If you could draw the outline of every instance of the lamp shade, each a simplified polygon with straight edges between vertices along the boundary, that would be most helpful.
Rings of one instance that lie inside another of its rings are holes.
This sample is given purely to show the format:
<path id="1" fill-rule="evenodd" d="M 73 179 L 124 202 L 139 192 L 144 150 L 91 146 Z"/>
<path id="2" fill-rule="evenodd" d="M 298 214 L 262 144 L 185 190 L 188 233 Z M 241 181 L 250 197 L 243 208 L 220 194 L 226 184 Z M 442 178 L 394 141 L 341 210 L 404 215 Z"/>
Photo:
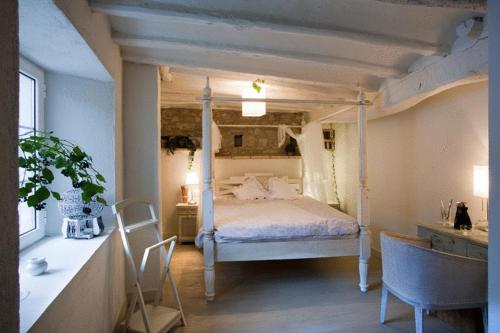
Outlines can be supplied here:
<path id="1" fill-rule="evenodd" d="M 198 176 L 196 172 L 187 172 L 186 175 L 185 184 L 188 185 L 197 185 L 198 183 Z"/>
<path id="2" fill-rule="evenodd" d="M 489 190 L 489 179 L 488 166 L 481 166 L 475 165 L 473 169 L 473 195 L 479 197 L 484 198 L 488 198 Z"/>
<path id="3" fill-rule="evenodd" d="M 242 116 L 249 117 L 258 117 L 262 116 L 266 114 L 266 102 L 242 102 Z M 242 94 L 242 98 L 262 98 L 262 99 L 266 98 L 266 89 L 265 85 L 261 85 L 261 89 L 259 93 L 252 87 L 245 88 Z"/>

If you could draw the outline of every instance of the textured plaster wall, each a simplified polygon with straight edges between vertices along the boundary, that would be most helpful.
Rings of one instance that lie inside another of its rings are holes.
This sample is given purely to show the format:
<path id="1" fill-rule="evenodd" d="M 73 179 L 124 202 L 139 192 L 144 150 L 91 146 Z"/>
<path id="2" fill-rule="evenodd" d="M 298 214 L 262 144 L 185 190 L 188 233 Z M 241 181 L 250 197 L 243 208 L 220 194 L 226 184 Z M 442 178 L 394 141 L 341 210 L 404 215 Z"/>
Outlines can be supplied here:
<path id="1" fill-rule="evenodd" d="M 232 176 L 240 176 L 246 173 L 272 173 L 278 176 L 286 176 L 290 178 L 302 178 L 302 160 L 299 158 L 294 158 L 290 159 L 286 158 L 268 159 L 232 159 L 216 158 L 214 162 L 214 174 L 216 181 L 220 179 L 226 179 Z"/>
<path id="2" fill-rule="evenodd" d="M 488 12 L 489 46 L 489 59 L 492 59 L 489 64 L 489 94 L 490 98 L 489 103 L 489 136 L 490 182 L 490 213 L 489 218 L 490 222 L 489 237 L 489 284 L 488 288 L 489 294 L 489 302 L 488 306 L 489 310 L 489 332 L 496 332 L 500 331 L 500 151 L 498 147 L 500 140 L 500 93 L 500 63 L 498 59 L 500 52 L 500 8 L 500 1 L 488 1 Z"/>
<path id="3" fill-rule="evenodd" d="M 18 113 L 18 71 L 19 61 L 18 22 L 17 1 L 0 1 L 0 32 L 0 40 L 2 47 L 0 54 L 0 97 L 0 121 L 2 128 L 0 132 L 0 189 L 0 223 L 2 231 L 0 235 L 0 281 L 2 281 L 0 288 L 0 332 L 19 332 L 19 279 L 18 275 L 19 247 L 19 232 L 17 208 L 17 196 L 18 180 L 17 157 Z"/>
<path id="4" fill-rule="evenodd" d="M 348 214 L 352 216 L 356 216 L 357 212 L 356 202 L 358 185 L 357 170 L 358 172 L 358 153 L 357 149 L 358 145 L 357 140 L 357 126 L 350 124 L 334 124 L 336 149 L 335 152 L 335 163 L 337 186 L 337 190 L 341 204 L 341 209 Z"/>
<path id="5" fill-rule="evenodd" d="M 140 197 L 147 197 L 153 200 L 160 221 L 162 220 L 161 203 L 161 190 L 160 157 L 161 152 L 160 143 L 160 84 L 158 70 L 156 66 L 136 64 L 125 62 L 123 76 L 123 121 L 124 145 L 124 194 L 125 198 Z M 145 229 L 130 236 L 131 244 L 135 259 L 138 264 L 142 258 L 144 248 L 157 242 L 152 236 L 151 230 Z M 147 290 L 157 289 L 160 274 L 160 261 L 156 251 L 150 260 L 144 276 L 143 287 Z M 145 218 L 145 211 L 126 212 L 131 220 L 141 220 Z M 132 287 L 132 282 L 129 278 L 128 283 L 129 291 Z"/>
<path id="6" fill-rule="evenodd" d="M 121 200 L 123 197 L 123 158 L 122 103 L 122 62 L 119 46 L 112 41 L 108 18 L 104 15 L 97 13 L 91 11 L 86 0 L 55 0 L 54 2 L 69 19 L 76 29 L 81 35 L 111 76 L 114 83 L 114 127 L 109 129 L 114 132 L 114 141 L 115 147 L 114 152 L 115 176 L 115 190 L 116 200 Z"/>
<path id="7" fill-rule="evenodd" d="M 162 205 L 161 205 L 163 220 L 163 232 L 166 237 L 178 234 L 178 223 L 176 215 L 176 204 L 181 202 L 180 186 L 185 183 L 185 176 L 188 169 L 188 151 L 184 149 L 180 149 L 175 152 L 175 154 L 167 154 L 166 150 L 162 148 L 161 157 L 162 187 Z M 197 172 L 200 182 L 202 178 L 200 162 L 201 158 L 201 150 L 197 150 L 191 171 Z"/>
<path id="8" fill-rule="evenodd" d="M 114 158 L 115 140 L 113 128 L 115 127 L 114 90 L 113 83 L 93 80 L 72 76 L 48 72 L 46 76 L 47 98 L 46 96 L 45 121 L 46 130 L 53 131 L 55 135 L 66 139 L 78 145 L 93 158 L 94 165 L 106 179 L 104 198 L 111 204 L 115 202 L 115 162 Z M 47 234 L 59 234 L 62 219 L 55 201 L 51 200 L 47 206 Z M 59 176 L 54 181 L 54 188 L 61 193 L 72 188 L 71 182 L 67 178 Z M 106 226 L 110 227 L 114 226 L 114 219 L 110 206 L 104 208 L 102 216 Z"/>
<path id="9" fill-rule="evenodd" d="M 473 165 L 488 165 L 488 96 L 486 82 L 455 88 L 433 97 L 410 109 L 399 114 L 368 122 L 368 174 L 370 193 L 371 225 L 374 247 L 379 248 L 379 231 L 389 230 L 416 235 L 416 224 L 440 220 L 440 200 L 467 201 L 469 208 L 469 214 L 473 220 L 481 217 L 481 199 L 473 197 L 472 182 Z M 338 175 L 353 187 L 348 191 L 355 194 L 357 187 L 357 133 L 355 124 L 349 124 L 347 129 L 352 147 L 338 158 L 349 159 L 351 167 Z M 349 195 L 347 205 L 352 208 L 357 204 L 355 195 Z M 337 140 L 337 147 L 342 150 L 342 143 Z"/>
<path id="10" fill-rule="evenodd" d="M 258 127 L 248 128 L 220 127 L 222 138 L 222 148 L 217 155 L 222 156 L 282 156 L 286 155 L 284 147 L 278 147 L 277 132 L 277 128 L 266 128 Z M 191 109 L 167 108 L 162 110 L 162 136 L 173 136 L 178 135 L 191 137 L 195 139 L 198 146 L 201 140 L 201 110 Z M 254 125 L 278 125 L 282 124 L 293 125 L 301 125 L 302 117 L 302 113 L 270 112 L 261 117 L 242 117 L 240 111 L 224 110 L 214 110 L 213 118 L 216 124 L 235 125 L 233 124 Z M 234 135 L 243 135 L 243 147 L 234 147 Z"/>

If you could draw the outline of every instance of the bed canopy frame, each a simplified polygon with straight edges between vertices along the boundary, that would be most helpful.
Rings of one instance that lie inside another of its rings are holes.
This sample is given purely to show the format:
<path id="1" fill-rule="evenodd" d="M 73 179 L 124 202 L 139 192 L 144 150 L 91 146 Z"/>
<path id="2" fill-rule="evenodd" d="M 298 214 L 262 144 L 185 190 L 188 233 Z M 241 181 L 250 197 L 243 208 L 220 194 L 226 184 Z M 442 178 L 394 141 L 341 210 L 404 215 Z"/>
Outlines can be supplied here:
<path id="1" fill-rule="evenodd" d="M 360 87 L 357 101 L 341 100 L 309 100 L 277 99 L 263 98 L 265 99 L 212 96 L 208 76 L 202 97 L 198 98 L 203 103 L 202 120 L 202 168 L 203 180 L 202 203 L 203 242 L 204 264 L 205 294 L 208 301 L 213 301 L 215 297 L 215 262 L 230 261 L 247 261 L 312 258 L 344 256 L 359 256 L 359 287 L 362 292 L 366 292 L 368 288 L 367 278 L 369 261 L 371 254 L 369 203 L 367 181 L 367 156 L 366 133 L 367 124 L 366 107 L 370 102 L 365 100 L 364 90 Z M 239 243 L 216 243 L 214 236 L 214 197 L 213 174 L 212 127 L 212 102 L 223 102 L 255 102 L 299 104 L 345 105 L 351 107 L 341 110 L 342 112 L 357 105 L 358 111 L 359 181 L 357 201 L 357 221 L 360 230 L 357 239 L 334 239 L 283 241 L 274 241 Z"/>

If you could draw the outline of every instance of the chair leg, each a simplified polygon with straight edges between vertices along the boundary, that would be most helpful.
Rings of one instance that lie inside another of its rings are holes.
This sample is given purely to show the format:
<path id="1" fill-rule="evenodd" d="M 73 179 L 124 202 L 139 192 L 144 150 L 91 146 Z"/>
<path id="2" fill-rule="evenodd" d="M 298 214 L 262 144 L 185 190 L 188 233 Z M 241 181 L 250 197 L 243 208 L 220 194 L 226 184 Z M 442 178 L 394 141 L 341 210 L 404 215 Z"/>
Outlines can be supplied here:
<path id="1" fill-rule="evenodd" d="M 424 309 L 419 307 L 415 307 L 414 311 L 415 313 L 415 319 L 416 329 L 416 333 L 423 333 L 424 323 L 423 324 L 423 319 Z"/>
<path id="2" fill-rule="evenodd" d="M 383 323 L 385 322 L 385 318 L 387 306 L 388 295 L 388 291 L 385 285 L 383 283 L 382 285 L 381 296 L 380 315 L 380 323 L 384 324 Z"/>

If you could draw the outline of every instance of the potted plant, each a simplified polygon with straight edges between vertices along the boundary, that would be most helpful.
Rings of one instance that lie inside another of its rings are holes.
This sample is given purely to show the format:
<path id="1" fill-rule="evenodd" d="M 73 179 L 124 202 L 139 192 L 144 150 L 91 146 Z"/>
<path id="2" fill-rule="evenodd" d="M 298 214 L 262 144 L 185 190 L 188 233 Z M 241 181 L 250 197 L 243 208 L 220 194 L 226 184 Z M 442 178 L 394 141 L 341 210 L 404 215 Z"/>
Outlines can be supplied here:
<path id="1" fill-rule="evenodd" d="M 57 172 L 71 180 L 74 189 L 80 189 L 81 199 L 85 203 L 97 202 L 106 206 L 108 202 L 103 198 L 105 178 L 94 168 L 92 158 L 78 146 L 66 140 L 54 136 L 52 132 L 44 132 L 34 131 L 19 136 L 19 168 L 25 169 L 19 187 L 19 200 L 23 202 L 37 210 L 45 209 L 46 202 L 51 196 L 58 201 L 62 199 L 61 194 L 51 189 L 55 176 L 53 172 Z M 89 215 L 92 213 L 87 206 L 83 206 L 81 215 Z"/>

